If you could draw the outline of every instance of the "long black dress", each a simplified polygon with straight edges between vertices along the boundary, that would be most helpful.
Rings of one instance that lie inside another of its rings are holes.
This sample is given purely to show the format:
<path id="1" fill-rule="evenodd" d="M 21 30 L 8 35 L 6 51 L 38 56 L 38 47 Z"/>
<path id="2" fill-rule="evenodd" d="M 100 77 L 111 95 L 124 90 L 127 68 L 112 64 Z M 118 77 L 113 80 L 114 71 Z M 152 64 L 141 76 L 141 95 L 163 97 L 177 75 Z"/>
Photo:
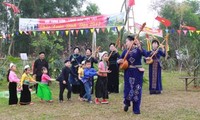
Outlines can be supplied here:
<path id="1" fill-rule="evenodd" d="M 114 51 L 109 59 L 109 69 L 111 72 L 112 73 L 108 73 L 108 85 L 107 83 L 108 92 L 113 93 L 119 93 L 119 69 L 118 65 L 117 60 L 120 56 L 119 53 Z M 110 56 L 111 52 L 111 50 L 109 53 Z"/>
<path id="2" fill-rule="evenodd" d="M 74 74 L 78 76 L 78 65 L 81 64 L 81 63 L 83 59 L 83 57 L 81 55 L 77 54 L 72 54 L 69 59 L 70 59 L 71 63 L 72 64 L 71 69 Z M 75 77 L 71 75 L 70 74 L 70 78 L 69 81 L 71 85 L 72 83 L 72 92 L 75 94 L 82 92 L 81 88 L 81 84 L 82 84 L 80 80 L 79 80 Z M 82 95 L 84 93 L 81 93 L 81 97 Z"/>

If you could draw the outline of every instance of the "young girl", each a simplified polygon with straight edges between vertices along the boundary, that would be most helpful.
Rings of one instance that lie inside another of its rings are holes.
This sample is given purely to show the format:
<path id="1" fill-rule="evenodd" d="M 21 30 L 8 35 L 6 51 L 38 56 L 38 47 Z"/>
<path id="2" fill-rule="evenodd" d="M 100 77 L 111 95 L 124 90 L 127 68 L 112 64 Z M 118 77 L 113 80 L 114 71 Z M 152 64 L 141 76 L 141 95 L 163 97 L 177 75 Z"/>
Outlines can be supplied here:
<path id="1" fill-rule="evenodd" d="M 41 83 L 38 84 L 37 95 L 40 99 L 41 97 L 41 101 L 45 100 L 46 101 L 53 102 L 52 98 L 52 94 L 49 88 L 48 83 L 48 82 L 52 80 L 51 79 L 48 75 L 47 72 L 48 74 L 48 71 L 46 67 L 42 67 L 42 71 L 43 75 L 42 73 Z"/>
<path id="2" fill-rule="evenodd" d="M 31 69 L 30 71 L 30 66 L 28 65 L 27 64 L 24 68 L 24 72 L 22 76 L 20 84 L 21 88 L 21 92 L 20 103 L 22 105 L 27 105 L 31 104 L 29 105 L 33 104 L 31 101 L 31 94 L 29 88 L 30 81 L 31 82 L 37 83 L 36 82 L 30 75 Z"/>
<path id="3" fill-rule="evenodd" d="M 105 99 L 108 99 L 107 83 L 108 82 L 107 73 L 110 73 L 109 69 L 108 71 L 107 60 L 108 54 L 105 50 L 102 54 L 101 52 L 100 58 L 101 62 L 99 62 L 98 69 L 98 78 L 97 80 L 95 90 L 96 88 L 95 95 L 96 95 L 95 104 L 99 104 L 100 103 L 99 98 L 103 98 L 104 99 L 100 102 L 103 104 L 107 104 L 109 102 Z"/>
<path id="4" fill-rule="evenodd" d="M 7 80 L 9 83 L 9 105 L 17 105 L 18 101 L 17 94 L 17 83 L 21 81 L 20 80 L 15 73 L 16 69 L 16 64 L 15 66 L 12 62 L 10 65 L 9 71 L 8 69 Z"/>

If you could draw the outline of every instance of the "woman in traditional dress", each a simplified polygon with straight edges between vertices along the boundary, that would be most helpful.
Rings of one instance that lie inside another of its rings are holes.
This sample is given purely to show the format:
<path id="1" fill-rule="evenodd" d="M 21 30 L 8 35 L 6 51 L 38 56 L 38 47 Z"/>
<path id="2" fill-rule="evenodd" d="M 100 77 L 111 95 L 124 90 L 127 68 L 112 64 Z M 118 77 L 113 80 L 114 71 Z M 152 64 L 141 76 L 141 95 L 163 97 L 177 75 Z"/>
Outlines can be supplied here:
<path id="1" fill-rule="evenodd" d="M 72 74 L 73 73 L 78 76 L 78 69 L 79 65 L 81 65 L 82 60 L 83 62 L 83 57 L 79 54 L 80 50 L 80 49 L 79 47 L 75 47 L 74 50 L 74 55 L 73 53 L 70 57 L 71 65 Z M 82 92 L 80 89 L 81 89 L 80 86 L 81 82 L 80 84 L 81 81 L 77 78 L 73 76 L 70 76 L 70 84 L 72 84 L 72 92 L 76 94 Z M 81 97 L 85 94 L 83 93 L 79 96 Z"/>
<path id="2" fill-rule="evenodd" d="M 30 75 L 31 69 L 30 71 L 30 66 L 28 65 L 27 64 L 24 68 L 24 72 L 21 78 L 21 79 L 20 83 L 21 89 L 20 104 L 22 105 L 26 105 L 33 104 L 31 101 L 31 93 L 29 89 L 30 82 L 32 82 L 36 83 L 36 82 Z"/>
<path id="3" fill-rule="evenodd" d="M 108 86 L 107 86 L 109 94 L 110 93 L 119 93 L 119 69 L 118 65 L 117 60 L 120 56 L 117 49 L 116 48 L 114 43 L 112 43 L 109 45 L 110 51 L 108 56 L 110 56 L 108 62 L 109 60 L 108 64 L 109 62 L 109 69 L 111 72 L 112 73 L 108 73 Z"/>
<path id="4" fill-rule="evenodd" d="M 15 72 L 16 70 L 16 65 L 12 63 L 10 65 L 9 71 L 8 69 L 7 79 L 9 83 L 9 88 L 8 86 L 9 90 L 9 105 L 17 105 L 18 104 L 17 91 L 17 84 L 18 82 L 19 84 L 20 80 L 17 76 Z"/>
<path id="5" fill-rule="evenodd" d="M 149 65 L 149 86 L 150 94 L 161 94 L 162 88 L 162 84 L 161 69 L 162 69 L 161 66 L 161 62 L 160 58 L 163 57 L 165 57 L 165 50 L 163 45 L 161 43 L 161 46 L 158 40 L 154 39 L 152 42 L 152 47 L 153 47 L 152 51 L 148 51 L 147 54 L 148 57 L 145 59 L 149 59 L 150 56 L 157 50 L 157 51 L 153 57 L 152 56 L 153 62 L 153 63 Z M 161 49 L 158 48 L 159 46 L 160 45 Z"/>
<path id="6" fill-rule="evenodd" d="M 133 113 L 136 114 L 140 114 L 140 108 L 142 92 L 142 88 L 143 78 L 144 68 L 142 68 L 142 64 L 141 62 L 142 56 L 144 56 L 146 55 L 146 51 L 142 48 L 139 41 L 132 36 L 127 36 L 126 43 L 127 48 L 131 50 L 130 51 L 126 59 L 128 62 L 128 67 L 125 71 L 124 69 L 124 111 L 127 112 L 129 107 L 131 104 L 130 102 L 134 103 L 133 104 Z M 128 50 L 124 50 L 121 56 L 121 59 L 118 60 L 118 63 L 122 64 L 124 61 L 123 59 Z M 132 47 L 131 45 L 134 43 L 134 44 Z"/>

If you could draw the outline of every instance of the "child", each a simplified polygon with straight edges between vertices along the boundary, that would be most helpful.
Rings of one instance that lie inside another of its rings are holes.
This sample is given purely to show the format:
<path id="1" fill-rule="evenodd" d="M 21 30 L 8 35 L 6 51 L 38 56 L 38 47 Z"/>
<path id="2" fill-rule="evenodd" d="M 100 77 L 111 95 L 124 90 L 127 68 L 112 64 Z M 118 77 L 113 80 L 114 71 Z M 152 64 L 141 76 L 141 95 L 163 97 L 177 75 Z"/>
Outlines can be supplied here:
<path id="1" fill-rule="evenodd" d="M 33 103 L 31 101 L 31 94 L 29 88 L 30 81 L 31 82 L 37 83 L 36 82 L 30 75 L 31 69 L 30 71 L 30 66 L 28 65 L 27 64 L 24 68 L 24 72 L 22 76 L 20 84 L 21 88 L 21 89 L 20 104 L 23 105 L 32 105 Z"/>
<path id="2" fill-rule="evenodd" d="M 84 67 L 85 61 L 82 61 L 80 66 L 78 68 L 78 77 L 80 81 L 81 79 L 84 75 Z"/>
<path id="3" fill-rule="evenodd" d="M 17 83 L 21 81 L 20 80 L 15 73 L 16 69 L 16 65 L 12 63 L 10 65 L 9 71 L 8 69 L 7 80 L 9 83 L 9 105 L 17 105 L 18 101 L 17 94 Z"/>
<path id="4" fill-rule="evenodd" d="M 37 95 L 40 99 L 41 98 L 42 103 L 43 101 L 44 100 L 49 102 L 53 102 L 52 98 L 52 94 L 49 88 L 48 83 L 48 82 L 52 80 L 51 79 L 48 75 L 47 72 L 48 74 L 48 71 L 46 67 L 42 67 L 42 74 L 43 72 L 41 79 L 41 83 L 38 84 Z"/>
<path id="5" fill-rule="evenodd" d="M 73 73 L 72 72 L 70 68 L 71 67 L 71 63 L 70 60 L 65 60 L 65 66 L 62 70 L 62 72 L 58 78 L 57 79 L 59 82 L 60 89 L 59 96 L 59 100 L 62 104 L 63 100 L 63 93 L 66 88 L 68 91 L 67 95 L 67 99 L 70 100 L 71 96 L 71 83 L 70 85 L 68 78 L 69 80 L 69 76 L 70 74 L 76 77 L 78 76 Z"/>
<path id="6" fill-rule="evenodd" d="M 95 69 L 93 68 L 91 68 L 91 61 L 90 60 L 86 60 L 85 62 L 84 75 L 81 80 L 83 82 L 86 93 L 84 94 L 83 98 L 88 99 L 86 100 L 90 103 L 92 103 L 91 90 L 92 84 L 92 80 L 94 79 L 92 79 L 96 74 L 97 76 L 97 73 Z"/>
<path id="7" fill-rule="evenodd" d="M 106 62 L 108 55 L 109 54 L 105 51 L 100 54 L 100 58 L 101 62 L 99 62 L 98 69 L 98 76 L 95 89 L 96 89 L 95 93 L 96 95 L 95 104 L 99 104 L 100 103 L 99 98 L 103 98 L 104 99 L 100 102 L 103 104 L 108 104 L 108 101 L 105 99 L 108 99 L 107 83 L 108 79 L 107 77 L 107 73 L 111 73 L 110 72 L 108 69 L 107 62 Z"/>

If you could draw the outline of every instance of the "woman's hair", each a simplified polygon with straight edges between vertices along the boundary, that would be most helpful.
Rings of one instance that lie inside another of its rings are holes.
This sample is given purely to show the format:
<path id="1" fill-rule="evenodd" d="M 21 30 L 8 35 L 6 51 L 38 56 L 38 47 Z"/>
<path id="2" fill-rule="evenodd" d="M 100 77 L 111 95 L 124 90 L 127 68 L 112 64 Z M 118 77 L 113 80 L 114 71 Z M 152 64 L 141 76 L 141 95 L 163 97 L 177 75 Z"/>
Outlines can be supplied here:
<path id="1" fill-rule="evenodd" d="M 157 43 L 159 47 L 159 44 L 160 44 L 158 40 L 154 39 L 152 41 L 152 45 L 153 43 Z"/>
<path id="2" fill-rule="evenodd" d="M 80 48 L 78 47 L 76 47 L 72 50 L 75 51 L 73 50 L 78 49 L 80 52 Z"/>
<path id="3" fill-rule="evenodd" d="M 111 45 L 115 46 L 115 43 L 110 43 L 109 46 L 110 48 Z"/>
<path id="4" fill-rule="evenodd" d="M 92 54 L 92 49 L 90 48 L 86 48 L 86 52 L 88 49 Z"/>
<path id="5" fill-rule="evenodd" d="M 127 39 L 130 41 L 133 41 L 134 39 L 134 35 L 130 35 L 128 37 L 127 35 Z"/>
<path id="6" fill-rule="evenodd" d="M 7 73 L 7 80 L 9 83 L 9 76 L 11 69 L 9 69 Z"/>

